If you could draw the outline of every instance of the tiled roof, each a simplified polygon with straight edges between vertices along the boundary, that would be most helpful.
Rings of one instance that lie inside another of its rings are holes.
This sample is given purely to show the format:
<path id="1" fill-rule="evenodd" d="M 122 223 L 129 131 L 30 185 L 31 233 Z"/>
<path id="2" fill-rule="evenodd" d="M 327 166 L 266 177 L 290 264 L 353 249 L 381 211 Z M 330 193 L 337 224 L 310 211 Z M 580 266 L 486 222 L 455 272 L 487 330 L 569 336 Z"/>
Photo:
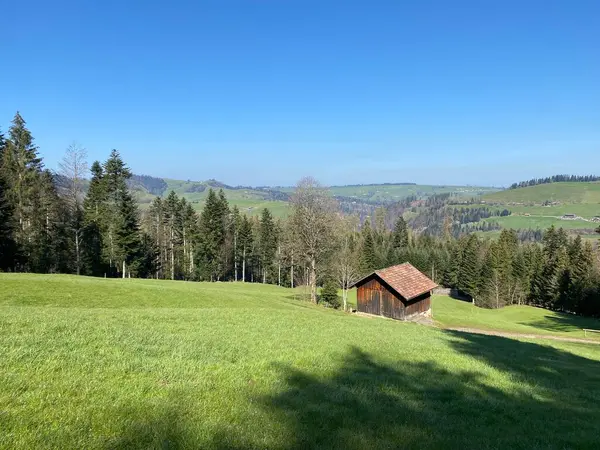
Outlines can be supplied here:
<path id="1" fill-rule="evenodd" d="M 375 273 L 404 298 L 410 300 L 432 290 L 438 285 L 409 263 L 405 263 L 376 271 Z"/>
<path id="2" fill-rule="evenodd" d="M 410 300 L 432 290 L 438 286 L 438 285 L 409 263 L 406 263 L 379 270 L 354 283 L 351 287 L 357 286 L 375 274 L 380 278 L 405 299 Z"/>

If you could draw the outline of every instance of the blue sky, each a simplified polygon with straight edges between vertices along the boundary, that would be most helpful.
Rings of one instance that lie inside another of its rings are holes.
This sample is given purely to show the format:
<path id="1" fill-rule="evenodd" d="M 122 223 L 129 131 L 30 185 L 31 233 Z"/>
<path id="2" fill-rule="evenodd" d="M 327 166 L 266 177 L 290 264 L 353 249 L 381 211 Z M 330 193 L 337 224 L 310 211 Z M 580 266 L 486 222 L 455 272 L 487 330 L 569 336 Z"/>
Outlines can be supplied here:
<path id="1" fill-rule="evenodd" d="M 112 148 L 118 148 L 134 172 L 164 177 L 200 180 L 212 177 L 231 184 L 290 185 L 304 175 L 312 175 L 326 184 L 393 182 L 505 185 L 518 180 L 558 173 L 599 173 L 600 136 L 600 2 L 579 0 L 367 1 L 290 0 L 138 1 L 20 1 L 2 3 L 0 94 L 0 126 L 5 133 L 16 109 L 27 121 L 48 167 L 55 169 L 68 144 L 75 140 L 87 148 L 91 159 L 105 159 Z"/>

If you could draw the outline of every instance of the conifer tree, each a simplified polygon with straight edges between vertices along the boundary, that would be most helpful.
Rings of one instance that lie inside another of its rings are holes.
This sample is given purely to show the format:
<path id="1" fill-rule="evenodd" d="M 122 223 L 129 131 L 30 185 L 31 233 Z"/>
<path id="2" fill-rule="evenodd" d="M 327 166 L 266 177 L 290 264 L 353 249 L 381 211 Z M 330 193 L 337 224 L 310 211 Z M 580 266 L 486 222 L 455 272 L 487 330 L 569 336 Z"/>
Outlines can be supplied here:
<path id="1" fill-rule="evenodd" d="M 82 260 L 83 272 L 89 275 L 100 276 L 105 275 L 108 268 L 103 258 L 104 238 L 107 234 L 108 230 L 108 206 L 107 208 L 108 195 L 104 178 L 104 170 L 100 162 L 96 161 L 91 165 L 91 178 L 86 197 L 83 204 L 84 218 L 83 239 Z"/>
<path id="2" fill-rule="evenodd" d="M 379 268 L 378 265 L 374 239 L 369 219 L 368 218 L 365 222 L 361 231 L 362 242 L 361 246 L 360 263 L 361 274 L 366 275 L 374 271 Z"/>
<path id="3" fill-rule="evenodd" d="M 218 280 L 222 272 L 223 267 L 222 258 L 222 251 L 225 238 L 225 219 L 224 214 L 225 210 L 223 202 L 215 193 L 211 188 L 209 191 L 200 219 L 199 231 L 198 260 L 201 277 L 206 280 Z"/>
<path id="4" fill-rule="evenodd" d="M 392 239 L 392 247 L 396 250 L 400 250 L 408 247 L 409 241 L 409 237 L 408 230 L 406 222 L 401 215 L 396 222 L 393 232 Z"/>
<path id="5" fill-rule="evenodd" d="M 260 249 L 259 251 L 260 263 L 262 274 L 262 282 L 267 283 L 267 277 L 271 275 L 277 250 L 277 235 L 273 218 L 270 212 L 267 208 L 264 208 L 261 214 L 261 217 L 259 225 L 259 243 Z"/>
<path id="6" fill-rule="evenodd" d="M 478 295 L 480 283 L 479 272 L 479 242 L 475 234 L 469 234 L 463 241 L 461 259 L 461 264 L 459 269 L 458 284 L 459 290 L 473 298 L 474 302 L 477 295 Z"/>
<path id="7" fill-rule="evenodd" d="M 251 257 L 251 251 L 253 244 L 253 236 L 252 225 L 245 214 L 242 218 L 240 227 L 239 236 L 239 240 L 238 242 L 242 267 L 241 279 L 244 283 L 248 277 L 246 272 L 248 259 Z"/>
<path id="8" fill-rule="evenodd" d="M 125 278 L 133 270 L 136 275 L 139 268 L 141 254 L 140 249 L 141 241 L 137 204 L 127 189 L 121 195 L 119 200 L 117 222 L 115 229 L 116 259 L 122 263 L 122 277 Z"/>
<path id="9" fill-rule="evenodd" d="M 7 187 L 5 197 L 10 204 L 15 216 L 15 239 L 23 251 L 25 258 L 25 270 L 31 265 L 31 254 L 34 249 L 34 234 L 41 232 L 32 228 L 34 218 L 38 212 L 35 207 L 36 196 L 42 171 L 42 161 L 38 154 L 38 148 L 34 145 L 33 138 L 22 116 L 17 112 L 14 116 L 2 154 L 3 160 L 1 165 Z"/>
<path id="10" fill-rule="evenodd" d="M 6 197 L 7 193 L 7 185 L 4 179 L 4 175 L 0 167 L 0 270 L 6 271 L 14 268 L 17 257 L 17 250 L 16 243 L 14 239 L 14 214 L 12 206 Z M 2 151 L 2 144 L 0 141 L 0 154 Z"/>

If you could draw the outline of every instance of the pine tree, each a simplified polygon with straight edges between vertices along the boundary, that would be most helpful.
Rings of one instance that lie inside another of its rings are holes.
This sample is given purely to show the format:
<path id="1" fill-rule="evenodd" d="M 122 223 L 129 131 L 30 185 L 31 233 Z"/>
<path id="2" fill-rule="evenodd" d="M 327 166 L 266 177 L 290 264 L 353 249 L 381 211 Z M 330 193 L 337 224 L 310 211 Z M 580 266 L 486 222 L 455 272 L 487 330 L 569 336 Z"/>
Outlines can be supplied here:
<path id="1" fill-rule="evenodd" d="M 480 270 L 479 265 L 479 241 L 473 233 L 464 239 L 462 247 L 461 262 L 458 279 L 458 289 L 473 298 L 474 301 L 479 292 L 480 284 L 480 279 L 479 274 Z"/>
<path id="2" fill-rule="evenodd" d="M 166 247 L 167 257 L 165 263 L 169 270 L 169 278 L 173 280 L 179 277 L 179 269 L 178 265 L 179 257 L 179 247 L 182 243 L 183 227 L 183 212 L 178 198 L 174 191 L 171 191 L 168 196 L 163 205 L 164 215 L 163 219 L 165 228 L 166 240 Z"/>
<path id="3" fill-rule="evenodd" d="M 17 256 L 17 246 L 14 237 L 14 212 L 10 203 L 6 197 L 7 193 L 7 186 L 0 165 L 0 270 L 6 271 L 14 268 Z M 3 149 L 2 143 L 0 140 L 0 154 Z"/>
<path id="4" fill-rule="evenodd" d="M 106 230 L 103 237 L 104 249 L 104 257 L 108 262 L 110 267 L 114 267 L 116 272 L 120 272 L 122 277 L 126 277 L 128 265 L 136 260 L 139 247 L 139 227 L 137 206 L 128 189 L 127 180 L 132 176 L 131 172 L 124 162 L 117 150 L 113 149 L 109 157 L 103 166 L 103 182 L 106 194 L 107 202 L 104 219 L 106 224 Z"/>
<path id="5" fill-rule="evenodd" d="M 83 204 L 84 225 L 83 232 L 82 264 L 84 273 L 89 275 L 100 276 L 106 274 L 108 267 L 103 258 L 104 238 L 108 231 L 108 210 L 107 206 L 108 196 L 106 185 L 104 181 L 104 170 L 100 162 L 97 161 L 92 164 L 91 171 L 91 178 L 86 197 Z"/>
<path id="6" fill-rule="evenodd" d="M 374 239 L 369 220 L 367 219 L 364 224 L 361 233 L 362 241 L 360 257 L 360 270 L 362 274 L 366 275 L 374 271 L 379 268 L 378 265 Z"/>
<path id="7" fill-rule="evenodd" d="M 408 230 L 406 222 L 401 215 L 396 222 L 393 232 L 392 239 L 392 247 L 396 250 L 400 250 L 408 247 L 409 241 L 409 237 Z"/>
<path id="8" fill-rule="evenodd" d="M 242 218 L 239 235 L 239 242 L 240 254 L 242 266 L 242 275 L 241 280 L 246 282 L 247 278 L 247 263 L 249 259 L 252 255 L 251 250 L 253 246 L 253 234 L 252 225 L 245 214 Z"/>
<path id="9" fill-rule="evenodd" d="M 41 232 L 32 228 L 32 223 L 38 211 L 35 210 L 35 205 L 37 190 L 42 171 L 42 161 L 38 154 L 38 148 L 34 145 L 32 136 L 20 114 L 17 111 L 9 131 L 9 138 L 4 146 L 2 154 L 3 160 L 1 164 L 5 182 L 7 187 L 5 194 L 5 198 L 11 206 L 15 216 L 15 239 L 19 247 L 23 248 L 25 269 L 31 266 L 31 258 L 34 247 L 34 234 Z"/>
<path id="10" fill-rule="evenodd" d="M 195 244 L 198 238 L 198 218 L 193 206 L 182 198 L 180 205 L 182 217 L 182 233 L 183 255 L 183 269 L 187 279 L 193 279 L 195 270 Z"/>
<path id="11" fill-rule="evenodd" d="M 124 278 L 133 271 L 137 274 L 140 267 L 141 250 L 141 244 L 137 204 L 127 189 L 120 196 L 119 208 L 117 218 L 117 222 L 115 230 L 115 243 L 116 250 L 115 255 L 117 259 L 122 265 L 122 277 Z"/>
<path id="12" fill-rule="evenodd" d="M 230 223 L 230 227 L 229 232 L 231 237 L 232 245 L 232 256 L 234 267 L 234 281 L 238 281 L 239 277 L 240 251 L 240 239 L 239 241 L 240 234 L 240 230 L 242 223 L 242 218 L 238 207 L 235 204 L 232 209 L 232 217 Z"/>
<path id="13" fill-rule="evenodd" d="M 259 251 L 260 263 L 262 274 L 262 279 L 263 283 L 267 283 L 267 277 L 271 275 L 277 250 L 277 235 L 273 218 L 270 212 L 267 208 L 264 208 L 262 212 L 259 227 Z"/>
<path id="14" fill-rule="evenodd" d="M 199 231 L 200 235 L 198 249 L 198 257 L 200 274 L 203 279 L 214 281 L 219 279 L 223 271 L 223 260 L 222 260 L 225 237 L 225 217 L 226 212 L 223 200 L 218 197 L 212 189 L 210 189 L 200 219 Z"/>

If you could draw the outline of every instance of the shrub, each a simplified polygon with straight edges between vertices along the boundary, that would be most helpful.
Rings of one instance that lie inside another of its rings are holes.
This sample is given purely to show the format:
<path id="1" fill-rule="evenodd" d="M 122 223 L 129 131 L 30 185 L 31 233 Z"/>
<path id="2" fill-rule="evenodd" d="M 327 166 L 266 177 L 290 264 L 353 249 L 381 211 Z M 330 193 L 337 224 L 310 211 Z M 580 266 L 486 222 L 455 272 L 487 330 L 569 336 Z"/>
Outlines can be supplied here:
<path id="1" fill-rule="evenodd" d="M 321 301 L 325 303 L 329 306 L 333 308 L 337 309 L 342 305 L 338 296 L 338 289 L 337 284 L 334 280 L 329 280 L 325 282 L 325 283 L 321 291 Z"/>

